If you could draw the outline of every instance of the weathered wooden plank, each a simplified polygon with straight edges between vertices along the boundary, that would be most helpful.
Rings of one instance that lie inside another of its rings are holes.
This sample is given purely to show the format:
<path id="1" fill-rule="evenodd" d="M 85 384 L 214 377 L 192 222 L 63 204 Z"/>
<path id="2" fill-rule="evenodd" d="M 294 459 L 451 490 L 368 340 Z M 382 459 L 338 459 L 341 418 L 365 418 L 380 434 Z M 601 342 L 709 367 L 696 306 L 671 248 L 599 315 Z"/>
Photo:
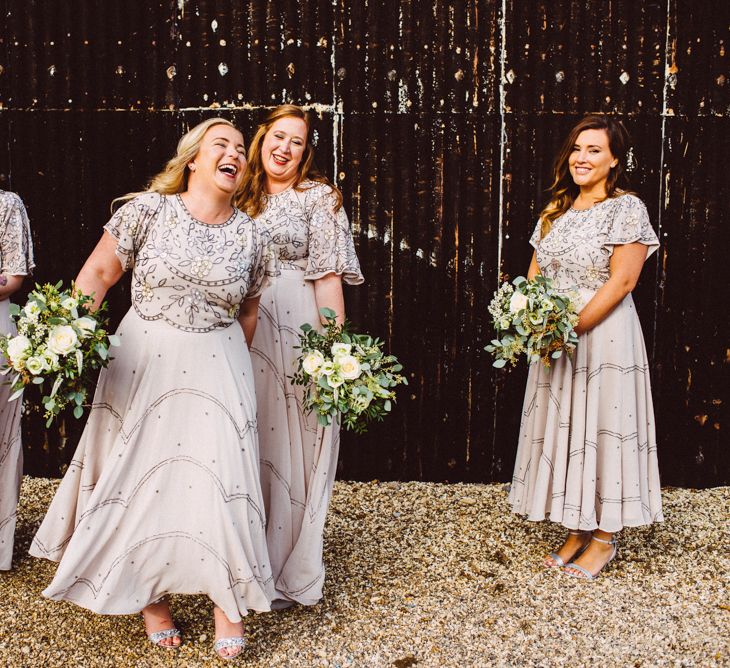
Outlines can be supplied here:
<path id="1" fill-rule="evenodd" d="M 728 336 L 730 321 L 724 306 L 730 298 L 730 283 L 726 278 L 728 223 L 727 203 L 730 191 L 725 164 L 730 146 L 730 122 L 728 118 L 697 117 L 690 119 L 667 119 L 664 164 L 665 188 L 662 201 L 661 250 L 658 283 L 660 287 L 655 332 L 654 396 L 661 439 L 660 462 L 666 481 L 674 484 L 701 487 L 727 480 L 730 462 L 727 446 L 728 413 L 730 401 L 730 340 Z"/>
<path id="2" fill-rule="evenodd" d="M 495 74 L 498 64 L 499 25 L 497 19 L 500 3 L 484 0 L 463 3 L 437 0 L 427 4 L 409 1 L 382 3 L 340 1 L 336 27 L 337 45 L 335 59 L 337 91 L 348 111 L 359 113 L 377 110 L 398 113 L 446 112 L 463 113 L 475 111 L 493 112 L 498 104 L 497 85 Z"/>
<path id="3" fill-rule="evenodd" d="M 332 72 L 333 28 L 332 3 L 322 2 L 301 3 L 294 0 L 278 0 L 267 2 L 222 3 L 209 0 L 184 0 L 178 3 L 176 35 L 175 85 L 178 103 L 182 108 L 213 105 L 259 106 L 291 102 L 332 106 L 333 102 Z"/>
<path id="4" fill-rule="evenodd" d="M 8 80 L 8 94 L 4 105 L 9 108 L 48 109 L 145 109 L 150 107 L 163 108 L 172 103 L 171 84 L 166 72 L 174 54 L 173 25 L 174 16 L 171 2 L 133 3 L 116 0 L 94 3 L 77 0 L 58 2 L 51 0 L 30 0 L 8 3 L 2 29 L 7 46 L 7 60 L 5 76 Z"/>

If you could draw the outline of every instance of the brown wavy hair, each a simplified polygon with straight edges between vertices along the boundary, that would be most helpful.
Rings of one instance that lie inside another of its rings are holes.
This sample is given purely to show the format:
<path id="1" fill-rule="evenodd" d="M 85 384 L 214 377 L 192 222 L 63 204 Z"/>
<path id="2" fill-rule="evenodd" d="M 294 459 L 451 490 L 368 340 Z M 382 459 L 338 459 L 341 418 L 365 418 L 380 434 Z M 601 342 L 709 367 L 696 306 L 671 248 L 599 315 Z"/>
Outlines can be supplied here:
<path id="1" fill-rule="evenodd" d="M 273 109 L 258 127 L 249 147 L 247 160 L 248 164 L 239 193 L 236 198 L 236 206 L 253 218 L 259 215 L 265 207 L 266 184 L 266 174 L 263 167 L 262 148 L 265 135 L 275 122 L 283 118 L 291 117 L 304 120 L 307 130 L 306 144 L 293 186 L 297 190 L 301 191 L 300 185 L 306 181 L 328 184 L 336 200 L 335 211 L 342 207 L 342 195 L 339 189 L 325 176 L 317 168 L 314 161 L 314 148 L 310 140 L 311 134 L 311 123 L 309 115 L 304 109 L 296 105 L 284 104 Z"/>
<path id="2" fill-rule="evenodd" d="M 188 178 L 190 171 L 189 164 L 199 152 L 204 136 L 209 129 L 217 125 L 226 125 L 240 132 L 238 128 L 227 119 L 217 117 L 208 119 L 196 125 L 181 137 L 177 145 L 175 156 L 168 161 L 162 171 L 152 177 L 144 191 L 128 193 L 113 200 L 111 205 L 113 211 L 117 205 L 145 193 L 154 192 L 164 195 L 170 195 L 184 192 L 187 188 Z M 240 186 L 235 196 L 240 192 Z"/>
<path id="3" fill-rule="evenodd" d="M 550 187 L 550 200 L 540 214 L 542 239 L 549 232 L 554 221 L 570 208 L 581 190 L 573 180 L 568 167 L 568 160 L 579 135 L 585 130 L 594 129 L 603 130 L 607 133 L 609 149 L 612 155 L 619 162 L 610 170 L 606 183 L 606 198 L 616 197 L 630 191 L 626 174 L 626 160 L 630 145 L 630 136 L 622 122 L 614 118 L 600 114 L 592 114 L 584 117 L 572 128 L 557 154 L 553 167 L 553 181 Z"/>

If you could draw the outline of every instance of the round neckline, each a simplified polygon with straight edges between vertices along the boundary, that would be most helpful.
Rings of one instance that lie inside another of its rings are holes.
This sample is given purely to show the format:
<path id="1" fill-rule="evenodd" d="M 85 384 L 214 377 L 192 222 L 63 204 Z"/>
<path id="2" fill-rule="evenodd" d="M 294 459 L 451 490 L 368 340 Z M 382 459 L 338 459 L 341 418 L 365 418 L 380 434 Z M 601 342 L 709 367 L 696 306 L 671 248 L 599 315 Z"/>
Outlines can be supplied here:
<path id="1" fill-rule="evenodd" d="M 197 218 L 190 212 L 182 198 L 180 193 L 176 193 L 176 198 L 184 212 L 192 221 L 203 226 L 217 228 L 229 225 L 236 217 L 239 211 L 235 206 L 231 205 L 233 210 L 228 219 L 220 223 L 207 223 Z"/>
<path id="2" fill-rule="evenodd" d="M 577 213 L 582 213 L 590 211 L 610 200 L 615 198 L 606 197 L 606 198 L 593 204 L 593 205 L 587 208 L 580 209 L 573 206 L 570 207 L 570 210 Z"/>
<path id="3" fill-rule="evenodd" d="M 276 193 L 265 193 L 266 197 L 269 198 L 274 198 L 282 195 L 289 192 L 294 189 L 294 184 L 292 183 L 284 189 Z"/>

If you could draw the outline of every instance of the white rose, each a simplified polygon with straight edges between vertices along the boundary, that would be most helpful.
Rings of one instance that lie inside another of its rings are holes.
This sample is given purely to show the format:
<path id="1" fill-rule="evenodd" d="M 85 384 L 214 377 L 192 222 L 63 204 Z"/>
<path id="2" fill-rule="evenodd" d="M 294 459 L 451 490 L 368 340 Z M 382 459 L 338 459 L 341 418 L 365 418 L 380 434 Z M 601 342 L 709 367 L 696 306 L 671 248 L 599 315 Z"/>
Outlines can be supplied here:
<path id="1" fill-rule="evenodd" d="M 305 372 L 310 375 L 314 375 L 320 368 L 324 362 L 324 357 L 320 351 L 314 351 L 307 354 L 302 361 L 302 367 Z"/>
<path id="2" fill-rule="evenodd" d="M 359 362 L 353 355 L 344 355 L 338 359 L 339 370 L 341 377 L 346 380 L 352 380 L 358 378 L 361 373 L 361 367 Z"/>
<path id="3" fill-rule="evenodd" d="M 43 358 L 39 357 L 29 357 L 26 362 L 26 368 L 32 375 L 37 375 L 46 370 L 45 366 L 45 362 Z"/>
<path id="4" fill-rule="evenodd" d="M 515 292 L 511 297 L 509 305 L 509 309 L 511 313 L 515 313 L 521 310 L 526 308 L 528 304 L 528 298 L 520 292 Z"/>
<path id="5" fill-rule="evenodd" d="M 76 319 L 73 323 L 76 327 L 82 331 L 82 336 L 86 337 L 90 335 L 94 332 L 97 324 L 94 319 L 86 316 Z"/>
<path id="6" fill-rule="evenodd" d="M 70 296 L 63 298 L 60 303 L 61 307 L 68 310 L 72 310 L 78 306 L 78 300 Z"/>
<path id="7" fill-rule="evenodd" d="M 334 343 L 331 348 L 331 352 L 334 357 L 345 355 L 349 355 L 351 351 L 351 345 L 343 343 Z"/>
<path id="8" fill-rule="evenodd" d="M 26 358 L 30 352 L 31 344 L 30 340 L 26 337 L 22 335 L 14 337 L 8 342 L 7 353 L 11 362 L 15 363 Z"/>
<path id="9" fill-rule="evenodd" d="M 58 355 L 53 352 L 47 349 L 43 354 L 42 358 L 46 366 L 48 371 L 54 371 L 58 370 L 59 363 L 59 359 Z"/>
<path id="10" fill-rule="evenodd" d="M 66 325 L 58 325 L 53 328 L 49 334 L 47 346 L 50 351 L 59 355 L 65 355 L 74 350 L 78 343 L 78 337 L 73 327 Z"/>

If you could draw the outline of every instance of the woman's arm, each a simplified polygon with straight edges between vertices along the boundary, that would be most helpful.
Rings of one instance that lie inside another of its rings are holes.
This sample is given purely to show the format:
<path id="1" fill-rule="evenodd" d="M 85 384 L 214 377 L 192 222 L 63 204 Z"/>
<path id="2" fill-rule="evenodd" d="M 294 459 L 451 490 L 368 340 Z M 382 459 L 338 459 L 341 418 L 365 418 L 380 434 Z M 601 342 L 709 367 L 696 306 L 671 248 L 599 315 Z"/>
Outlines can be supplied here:
<path id="1" fill-rule="evenodd" d="M 120 262 L 115 253 L 118 243 L 116 239 L 108 232 L 104 232 L 102 237 L 77 276 L 75 283 L 77 289 L 85 295 L 94 295 L 94 309 L 98 308 L 102 302 L 108 290 L 120 279 L 124 272 Z"/>
<path id="2" fill-rule="evenodd" d="M 254 337 L 257 324 L 260 296 L 256 296 L 243 301 L 239 315 L 238 320 L 243 330 L 247 344 L 250 349 Z"/>
<path id="3" fill-rule="evenodd" d="M 611 312 L 635 287 L 641 272 L 647 253 L 647 246 L 641 243 L 636 242 L 624 245 L 616 245 L 610 260 L 610 278 L 596 293 L 580 313 L 579 322 L 575 329 L 576 333 L 580 335 L 592 329 L 607 317 Z"/>
<path id="4" fill-rule="evenodd" d="M 0 275 L 0 301 L 7 299 L 21 287 L 25 276 L 23 275 Z"/>
<path id="5" fill-rule="evenodd" d="M 536 276 L 541 273 L 536 259 L 536 251 L 534 251 L 533 254 L 528 271 L 527 278 L 528 280 L 532 280 Z"/>
<path id="6" fill-rule="evenodd" d="M 318 310 L 322 308 L 328 308 L 332 310 L 336 313 L 336 320 L 339 325 L 343 324 L 345 319 L 345 308 L 341 277 L 335 273 L 329 273 L 322 277 L 314 280 L 315 299 Z"/>

